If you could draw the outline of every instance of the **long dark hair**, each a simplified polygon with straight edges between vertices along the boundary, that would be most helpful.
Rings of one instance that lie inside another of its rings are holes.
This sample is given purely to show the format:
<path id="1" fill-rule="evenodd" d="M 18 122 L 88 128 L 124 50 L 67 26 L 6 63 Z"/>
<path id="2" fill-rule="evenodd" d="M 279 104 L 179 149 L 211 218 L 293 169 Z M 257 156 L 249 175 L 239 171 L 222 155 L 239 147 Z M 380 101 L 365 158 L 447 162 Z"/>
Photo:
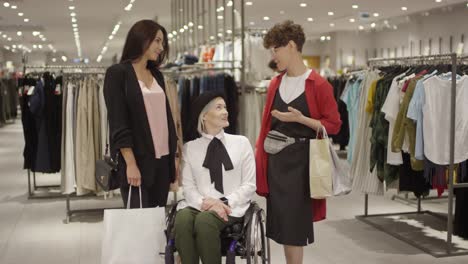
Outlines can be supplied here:
<path id="1" fill-rule="evenodd" d="M 159 67 L 165 60 L 168 55 L 169 51 L 169 47 L 166 29 L 162 26 L 156 22 L 152 20 L 140 20 L 133 25 L 129 31 L 127 35 L 120 62 L 132 62 L 140 58 L 146 51 L 156 36 L 156 35 L 159 30 L 163 33 L 164 37 L 163 44 L 164 51 L 161 53 L 156 61 L 149 61 L 148 66 L 151 67 Z"/>

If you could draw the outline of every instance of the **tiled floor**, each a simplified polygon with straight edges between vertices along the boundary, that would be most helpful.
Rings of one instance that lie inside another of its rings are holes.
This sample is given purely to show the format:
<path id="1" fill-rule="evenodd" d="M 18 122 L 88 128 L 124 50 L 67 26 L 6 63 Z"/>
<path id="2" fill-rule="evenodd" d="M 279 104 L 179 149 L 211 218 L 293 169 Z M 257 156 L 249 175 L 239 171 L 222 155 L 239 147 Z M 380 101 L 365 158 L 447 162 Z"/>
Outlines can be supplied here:
<path id="1" fill-rule="evenodd" d="M 76 264 L 99 264 L 102 223 L 102 216 L 98 214 L 78 217 L 68 224 L 64 223 L 66 209 L 64 200 L 27 200 L 27 173 L 22 168 L 22 152 L 24 145 L 21 125 L 19 121 L 14 124 L 0 128 L 0 264 L 53 264 L 57 263 Z M 347 263 L 373 264 L 378 263 L 391 263 L 400 264 L 405 263 L 418 264 L 441 263 L 468 263 L 468 256 L 437 259 L 364 223 L 355 219 L 356 215 L 363 213 L 363 195 L 356 193 L 347 196 L 329 199 L 328 206 L 328 219 L 315 225 L 315 244 L 305 248 L 305 263 L 336 264 Z M 415 206 L 391 200 L 389 194 L 385 197 L 370 197 L 370 213 L 383 213 L 415 210 Z M 117 199 L 104 201 L 91 199 L 72 202 L 72 207 L 77 208 L 85 208 L 120 205 L 120 201 Z M 442 199 L 423 202 L 423 209 L 443 212 L 447 206 Z M 272 263 L 285 263 L 281 246 L 272 242 Z M 56 182 L 61 178 L 56 175 L 37 175 L 39 184 Z M 261 205 L 265 205 L 264 199 L 257 198 Z"/>

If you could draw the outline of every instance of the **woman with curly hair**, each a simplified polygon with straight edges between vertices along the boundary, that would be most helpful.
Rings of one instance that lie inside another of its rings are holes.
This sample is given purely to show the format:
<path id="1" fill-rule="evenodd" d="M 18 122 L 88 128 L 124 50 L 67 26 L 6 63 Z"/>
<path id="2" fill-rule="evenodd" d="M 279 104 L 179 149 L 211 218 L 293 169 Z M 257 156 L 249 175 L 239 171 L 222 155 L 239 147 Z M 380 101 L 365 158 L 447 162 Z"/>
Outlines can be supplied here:
<path id="1" fill-rule="evenodd" d="M 325 216 L 325 200 L 315 200 L 310 198 L 309 179 L 309 139 L 315 138 L 318 130 L 324 127 L 329 134 L 335 134 L 339 132 L 341 124 L 340 117 L 331 85 L 316 72 L 307 68 L 303 63 L 302 50 L 305 40 L 305 35 L 301 26 L 290 21 L 273 26 L 266 35 L 264 39 L 264 47 L 270 49 L 273 61 L 277 64 L 278 71 L 282 72 L 271 81 L 268 91 L 262 122 L 261 131 L 256 146 L 257 184 L 257 193 L 267 198 L 267 236 L 280 244 L 284 245 L 285 256 L 288 264 L 303 263 L 303 247 L 314 242 L 313 221 L 323 220 Z M 264 141 L 271 130 L 295 139 L 295 143 L 288 146 L 275 154 L 267 154 L 264 149 Z"/>

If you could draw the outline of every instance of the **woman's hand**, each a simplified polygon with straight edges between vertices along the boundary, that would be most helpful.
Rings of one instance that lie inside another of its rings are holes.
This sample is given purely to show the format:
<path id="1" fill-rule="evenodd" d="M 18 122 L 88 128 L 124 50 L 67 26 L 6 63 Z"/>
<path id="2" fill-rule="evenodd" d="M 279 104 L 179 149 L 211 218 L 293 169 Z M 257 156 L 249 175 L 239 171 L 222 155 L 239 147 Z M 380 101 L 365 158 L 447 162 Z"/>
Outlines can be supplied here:
<path id="1" fill-rule="evenodd" d="M 130 185 L 133 186 L 139 187 L 141 184 L 141 174 L 139 169 L 136 164 L 129 164 L 128 163 L 126 172 L 127 174 L 127 180 Z"/>
<path id="2" fill-rule="evenodd" d="M 303 115 L 300 111 L 292 107 L 288 107 L 288 112 L 281 112 L 277 110 L 274 110 L 271 112 L 272 116 L 283 122 L 296 122 L 300 123 L 301 119 L 302 119 Z"/>
<path id="3" fill-rule="evenodd" d="M 209 210 L 214 212 L 222 219 L 227 222 L 228 222 L 228 216 L 231 212 L 231 209 L 227 206 L 221 202 L 222 203 L 217 203 L 210 208 Z"/>
<path id="4" fill-rule="evenodd" d="M 218 203 L 222 203 L 223 202 L 218 199 L 216 199 L 209 197 L 205 198 L 204 197 L 203 202 L 201 208 L 202 211 L 206 211 L 211 209 L 214 205 Z"/>

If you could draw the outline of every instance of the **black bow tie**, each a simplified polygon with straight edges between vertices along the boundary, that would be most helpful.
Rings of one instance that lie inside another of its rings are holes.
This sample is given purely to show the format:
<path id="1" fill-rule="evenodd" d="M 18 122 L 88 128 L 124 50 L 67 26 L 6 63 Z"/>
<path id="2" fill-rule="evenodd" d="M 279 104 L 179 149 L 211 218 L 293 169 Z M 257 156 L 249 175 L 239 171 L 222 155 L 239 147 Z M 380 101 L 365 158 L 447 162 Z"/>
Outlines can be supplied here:
<path id="1" fill-rule="evenodd" d="M 223 186 L 222 167 L 223 164 L 226 171 L 233 169 L 233 165 L 228 153 L 224 145 L 218 138 L 214 137 L 208 146 L 207 151 L 203 165 L 204 167 L 209 169 L 211 179 L 211 183 L 215 182 L 215 189 L 224 194 Z"/>

